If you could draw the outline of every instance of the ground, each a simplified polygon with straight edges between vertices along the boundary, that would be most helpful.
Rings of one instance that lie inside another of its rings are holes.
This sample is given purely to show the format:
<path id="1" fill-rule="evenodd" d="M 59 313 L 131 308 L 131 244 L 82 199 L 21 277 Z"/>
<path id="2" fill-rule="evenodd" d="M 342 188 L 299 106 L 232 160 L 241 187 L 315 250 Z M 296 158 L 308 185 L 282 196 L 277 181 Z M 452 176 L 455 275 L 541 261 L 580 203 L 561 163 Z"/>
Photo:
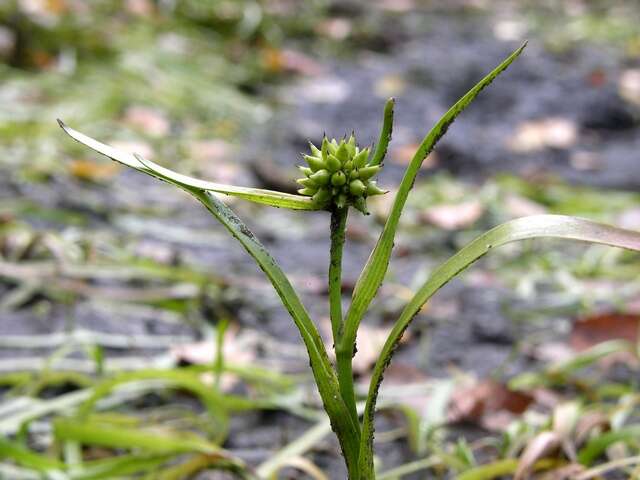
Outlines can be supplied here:
<path id="1" fill-rule="evenodd" d="M 394 191 L 417 144 L 444 110 L 526 38 L 530 41 L 524 55 L 466 110 L 426 162 L 416 184 L 399 232 L 389 273 L 361 331 L 357 372 L 363 392 L 382 337 L 428 272 L 480 232 L 511 218 L 544 212 L 577 215 L 639 230 L 640 31 L 636 4 L 568 2 L 562 7 L 523 2 L 453 2 L 445 7 L 426 2 L 317 3 L 292 17 L 287 1 L 261 8 L 259 3 L 241 2 L 244 10 L 219 16 L 184 1 L 170 13 L 150 2 L 128 2 L 127 12 L 91 12 L 53 28 L 46 18 L 69 13 L 44 8 L 30 12 L 35 26 L 31 44 L 13 40 L 29 53 L 8 52 L 1 70 L 0 150 L 0 253 L 0 366 L 6 387 L 0 418 L 0 429 L 6 436 L 27 435 L 30 448 L 51 454 L 51 417 L 33 413 L 59 399 L 63 406 L 55 415 L 68 415 L 106 372 L 198 365 L 206 372 L 214 358 L 216 328 L 223 319 L 231 322 L 225 337 L 225 363 L 249 366 L 222 379 L 222 388 L 254 401 L 251 410 L 232 415 L 223 448 L 254 468 L 321 422 L 304 349 L 289 317 L 254 262 L 193 199 L 165 184 L 121 168 L 74 143 L 57 128 L 55 117 L 97 138 L 137 152 L 174 169 L 216 181 L 293 191 L 306 141 L 355 133 L 363 146 L 377 138 L 384 99 L 396 96 L 396 123 L 389 156 L 379 183 L 391 192 L 371 205 L 372 216 L 351 213 L 345 254 L 344 305 L 383 225 Z M 471 466 L 507 456 L 545 427 L 557 407 L 579 398 L 586 412 L 602 414 L 613 425 L 612 411 L 624 411 L 627 425 L 637 425 L 637 362 L 623 355 L 604 366 L 591 358 L 576 366 L 570 362 L 585 345 L 576 321 L 621 311 L 629 314 L 604 336 L 587 328 L 587 338 L 637 340 L 622 333 L 639 309 L 638 255 L 607 248 L 539 241 L 502 249 L 444 288 L 415 320 L 387 376 L 382 400 L 390 406 L 379 415 L 377 452 L 384 471 L 420 458 L 436 459 L 437 467 L 401 478 L 446 478 Z M 329 334 L 326 277 L 329 215 L 272 209 L 228 200 L 286 271 L 324 334 Z M 153 424 L 190 429 L 210 420 L 189 394 L 157 389 L 158 383 L 140 378 L 101 406 L 99 411 L 139 417 Z M 345 478 L 336 442 L 327 435 L 313 442 L 308 457 L 330 478 Z M 84 453 L 91 458 L 109 457 L 105 448 L 91 447 Z M 523 386 L 521 394 L 503 393 L 506 384 Z M 632 455 L 633 441 L 622 454 L 609 453 L 609 460 Z M 6 14 L 7 32 L 23 29 Z M 246 371 L 269 369 L 256 380 Z M 290 467 L 282 478 L 300 478 Z M 196 478 L 224 478 L 206 471 Z M 212 422 L 209 439 L 221 435 Z"/>

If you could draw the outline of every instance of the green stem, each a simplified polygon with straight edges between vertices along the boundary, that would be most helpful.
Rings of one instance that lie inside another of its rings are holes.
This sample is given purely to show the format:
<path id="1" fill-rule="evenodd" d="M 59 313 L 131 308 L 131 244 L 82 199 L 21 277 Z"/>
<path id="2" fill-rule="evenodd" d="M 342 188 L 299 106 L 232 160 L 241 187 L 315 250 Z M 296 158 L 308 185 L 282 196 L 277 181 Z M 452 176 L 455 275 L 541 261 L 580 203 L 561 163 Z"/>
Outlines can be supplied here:
<path id="1" fill-rule="evenodd" d="M 343 248 L 345 240 L 345 230 L 348 211 L 348 208 L 335 208 L 331 214 L 331 245 L 330 249 L 329 282 L 329 290 L 330 314 L 334 346 L 338 344 L 340 335 L 342 330 L 342 283 L 341 279 L 342 273 L 342 262 Z"/>
<path id="2" fill-rule="evenodd" d="M 337 208 L 332 211 L 331 218 L 331 240 L 329 274 L 329 289 L 330 315 L 333 339 L 336 356 L 337 369 L 340 392 L 344 402 L 354 423 L 358 425 L 359 421 L 355 403 L 355 396 L 351 363 L 352 355 L 350 351 L 345 353 L 338 348 L 341 343 L 341 338 L 343 327 L 342 296 L 342 259 L 346 225 L 348 213 L 348 208 Z"/>

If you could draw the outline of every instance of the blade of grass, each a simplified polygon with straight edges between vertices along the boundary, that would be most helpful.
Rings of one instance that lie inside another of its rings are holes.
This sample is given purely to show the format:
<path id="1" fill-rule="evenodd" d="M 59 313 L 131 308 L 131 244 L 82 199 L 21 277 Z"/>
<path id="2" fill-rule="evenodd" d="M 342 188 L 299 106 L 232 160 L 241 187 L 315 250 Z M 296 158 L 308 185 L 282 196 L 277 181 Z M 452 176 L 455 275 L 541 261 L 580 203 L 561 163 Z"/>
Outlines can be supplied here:
<path id="1" fill-rule="evenodd" d="M 96 385 L 92 390 L 91 396 L 78 408 L 77 415 L 80 419 L 87 418 L 94 408 L 97 402 L 109 394 L 116 388 L 122 385 L 143 380 L 161 380 L 167 382 L 172 386 L 190 391 L 199 398 L 216 424 L 219 433 L 216 440 L 221 441 L 225 438 L 228 427 L 228 412 L 230 407 L 239 408 L 245 403 L 242 398 L 227 398 L 210 386 L 203 383 L 196 373 L 178 370 L 141 370 L 139 371 L 121 373 Z"/>
<path id="2" fill-rule="evenodd" d="M 206 469 L 221 470 L 231 471 L 239 478 L 248 480 L 255 478 L 249 472 L 243 462 L 236 459 L 218 455 L 205 454 L 199 454 L 193 456 L 185 461 L 167 468 L 163 468 L 161 472 L 155 472 L 146 478 L 157 480 L 180 480 L 190 478 L 194 478 L 197 473 Z"/>
<path id="3" fill-rule="evenodd" d="M 113 425 L 105 422 L 93 421 L 85 419 L 77 420 L 59 418 L 53 421 L 54 437 L 60 441 L 74 441 L 87 445 L 95 445 L 113 448 L 134 449 L 154 453 L 178 454 L 199 452 L 208 454 L 221 453 L 222 449 L 210 441 L 191 432 L 179 431 L 173 431 L 166 429 L 154 429 L 126 428 L 121 425 Z"/>
<path id="4" fill-rule="evenodd" d="M 3 437 L 0 437 L 0 458 L 7 458 L 13 460 L 16 464 L 41 472 L 45 472 L 53 470 L 64 470 L 64 464 L 56 459 L 36 453 L 17 443 L 11 441 Z"/>
<path id="5" fill-rule="evenodd" d="M 360 455 L 360 463 L 361 473 L 373 472 L 373 443 L 374 425 L 373 420 L 379 387 L 385 371 L 404 332 L 415 316 L 434 293 L 456 276 L 494 248 L 513 242 L 534 238 L 546 237 L 575 240 L 618 247 L 640 251 L 640 233 L 617 228 L 583 219 L 559 215 L 537 215 L 514 220 L 496 227 L 477 238 L 437 268 L 409 302 L 396 322 L 375 365 L 369 389 L 363 422 Z"/>
<path id="6" fill-rule="evenodd" d="M 126 475 L 131 475 L 144 472 L 158 468 L 173 458 L 174 454 L 151 454 L 135 455 L 122 455 L 115 457 L 95 460 L 82 463 L 82 468 L 76 469 L 70 469 L 69 475 L 72 480 L 106 480 L 120 477 Z"/>
<path id="7" fill-rule="evenodd" d="M 196 189 L 215 192 L 237 197 L 257 203 L 277 207 L 299 210 L 318 210 L 309 197 L 294 195 L 276 191 L 219 184 L 198 179 L 177 173 L 148 160 L 141 161 L 139 156 L 115 148 L 100 142 L 65 125 L 62 121 L 58 120 L 61 128 L 72 138 L 78 142 L 113 160 L 152 176 L 169 178 L 175 183 Z"/>
<path id="8" fill-rule="evenodd" d="M 421 164 L 460 113 L 474 100 L 476 96 L 513 62 L 521 53 L 527 44 L 524 44 L 503 61 L 500 65 L 485 77 L 446 112 L 426 136 L 413 157 L 406 171 L 396 195 L 392 209 L 376 245 L 361 273 L 355 286 L 350 307 L 347 312 L 344 323 L 345 329 L 336 352 L 339 364 L 338 368 L 341 382 L 352 375 L 350 362 L 354 351 L 358 327 L 361 320 L 382 282 L 387 270 L 398 224 L 402 211 L 420 168 Z"/>
<path id="9" fill-rule="evenodd" d="M 638 444 L 640 441 L 640 425 L 634 425 L 599 435 L 591 439 L 580 451 L 578 455 L 578 462 L 584 465 L 588 466 L 601 455 L 608 446 L 619 441 L 624 442 L 630 442 Z"/>

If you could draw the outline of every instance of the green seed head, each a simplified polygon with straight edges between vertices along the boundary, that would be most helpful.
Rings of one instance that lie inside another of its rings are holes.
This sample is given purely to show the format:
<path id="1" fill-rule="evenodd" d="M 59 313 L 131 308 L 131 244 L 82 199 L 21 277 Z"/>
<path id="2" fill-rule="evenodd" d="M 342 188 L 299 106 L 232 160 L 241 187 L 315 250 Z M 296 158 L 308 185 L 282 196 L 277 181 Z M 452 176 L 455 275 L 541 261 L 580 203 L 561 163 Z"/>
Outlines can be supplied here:
<path id="1" fill-rule="evenodd" d="M 311 155 L 303 155 L 307 165 L 299 167 L 305 177 L 296 181 L 305 188 L 298 190 L 299 195 L 310 196 L 318 208 L 329 210 L 351 206 L 368 215 L 366 203 L 367 197 L 387 193 L 378 187 L 375 182 L 371 180 L 380 170 L 380 166 L 368 164 L 370 149 L 360 149 L 357 145 L 355 137 L 353 133 L 348 139 L 337 140 L 324 137 L 320 149 L 310 143 Z"/>
<path id="2" fill-rule="evenodd" d="M 328 184 L 330 179 L 330 174 L 327 170 L 323 169 L 314 173 L 309 177 L 315 184 L 319 186 L 323 186 Z"/>
<path id="3" fill-rule="evenodd" d="M 335 156 L 333 154 L 329 154 L 326 164 L 327 168 L 330 172 L 336 172 L 341 169 L 342 165 L 341 161 Z"/>
<path id="4" fill-rule="evenodd" d="M 336 171 L 331 177 L 331 181 L 332 185 L 337 186 L 341 186 L 345 184 L 347 179 L 345 173 L 342 171 Z"/>
<path id="5" fill-rule="evenodd" d="M 367 189 L 367 188 L 361 180 L 357 179 L 350 182 L 349 189 L 350 193 L 355 197 L 359 197 L 363 195 Z"/>
<path id="6" fill-rule="evenodd" d="M 307 155 L 305 155 L 304 158 L 307 162 L 312 171 L 317 171 L 322 169 L 326 167 L 324 162 L 321 158 L 313 156 Z"/>

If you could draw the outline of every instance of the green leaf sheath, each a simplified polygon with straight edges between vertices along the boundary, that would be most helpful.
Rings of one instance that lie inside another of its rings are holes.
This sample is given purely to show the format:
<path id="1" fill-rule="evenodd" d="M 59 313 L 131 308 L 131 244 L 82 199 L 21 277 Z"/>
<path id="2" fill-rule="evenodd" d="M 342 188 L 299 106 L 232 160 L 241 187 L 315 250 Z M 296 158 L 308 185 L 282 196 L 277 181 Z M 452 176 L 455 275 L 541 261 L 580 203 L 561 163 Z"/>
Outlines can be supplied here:
<path id="1" fill-rule="evenodd" d="M 357 478 L 357 460 L 359 437 L 359 425 L 354 421 L 341 397 L 338 381 L 321 338 L 316 328 L 287 277 L 270 254 L 240 219 L 225 204 L 209 193 L 197 190 L 191 190 L 192 194 L 205 206 L 243 246 L 256 261 L 270 281 L 299 330 L 308 352 L 314 377 L 326 411 L 331 421 L 332 427 L 338 437 L 349 470 L 350 478 Z"/>
<path id="2" fill-rule="evenodd" d="M 219 184 L 198 179 L 180 174 L 134 154 L 123 151 L 102 143 L 67 126 L 59 120 L 60 127 L 76 141 L 120 163 L 157 178 L 170 179 L 175 183 L 192 188 L 224 194 L 244 199 L 256 203 L 277 207 L 299 210 L 314 210 L 318 209 L 308 197 L 269 190 Z"/>
<path id="3" fill-rule="evenodd" d="M 369 389 L 363 422 L 360 455 L 360 471 L 363 479 L 373 479 L 373 452 L 374 414 L 379 388 L 383 375 L 404 332 L 414 317 L 431 297 L 436 292 L 453 278 L 491 250 L 508 243 L 535 238 L 546 237 L 582 241 L 640 251 L 640 233 L 626 230 L 578 218 L 559 215 L 537 215 L 514 220 L 501 225 L 480 236 L 465 247 L 435 270 L 427 281 L 419 290 L 405 307 L 390 334 L 375 365 Z"/>
<path id="4" fill-rule="evenodd" d="M 344 322 L 345 330 L 336 354 L 353 355 L 358 327 L 361 320 L 382 282 L 387 270 L 398 224 L 401 214 L 422 162 L 432 150 L 454 120 L 471 102 L 474 98 L 515 60 L 525 48 L 526 44 L 515 51 L 488 75 L 484 78 L 447 111 L 426 136 L 412 159 L 406 171 L 395 198 L 391 212 L 376 245 L 360 275 L 354 289 L 352 300 Z"/>
<path id="5" fill-rule="evenodd" d="M 386 101 L 383 116 L 383 124 L 375 151 L 371 161 L 370 160 L 370 165 L 374 166 L 379 165 L 383 162 L 387 152 L 388 146 L 392 136 L 392 132 L 395 100 L 391 98 Z"/>

